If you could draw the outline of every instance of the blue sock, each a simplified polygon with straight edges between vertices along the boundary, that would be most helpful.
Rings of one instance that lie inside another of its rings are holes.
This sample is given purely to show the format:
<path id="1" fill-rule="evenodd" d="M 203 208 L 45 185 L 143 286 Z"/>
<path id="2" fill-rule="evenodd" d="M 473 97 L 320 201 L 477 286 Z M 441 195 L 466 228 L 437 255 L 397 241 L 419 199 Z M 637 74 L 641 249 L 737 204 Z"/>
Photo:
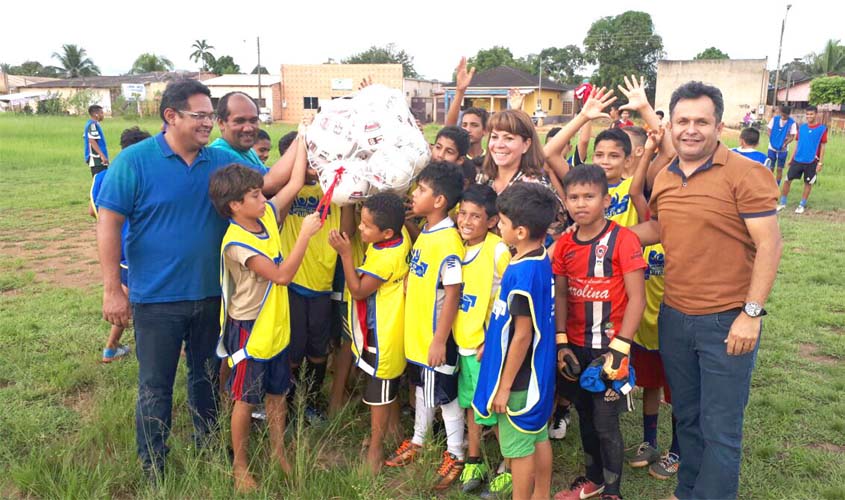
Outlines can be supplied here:
<path id="1" fill-rule="evenodd" d="M 781 196 L 780 199 L 780 204 L 782 205 L 786 205 L 787 203 L 787 196 Z"/>
<path id="2" fill-rule="evenodd" d="M 658 414 L 650 415 L 643 414 L 643 441 L 649 443 L 652 447 L 657 448 L 657 436 Z"/>
<path id="3" fill-rule="evenodd" d="M 806 207 L 807 201 L 807 199 L 806 198 L 802 198 L 800 202 L 800 206 L 805 207 Z"/>
<path id="4" fill-rule="evenodd" d="M 673 414 L 672 419 L 672 441 L 670 447 L 670 452 L 680 456 L 680 453 L 676 430 L 677 424 L 677 420 Z"/>

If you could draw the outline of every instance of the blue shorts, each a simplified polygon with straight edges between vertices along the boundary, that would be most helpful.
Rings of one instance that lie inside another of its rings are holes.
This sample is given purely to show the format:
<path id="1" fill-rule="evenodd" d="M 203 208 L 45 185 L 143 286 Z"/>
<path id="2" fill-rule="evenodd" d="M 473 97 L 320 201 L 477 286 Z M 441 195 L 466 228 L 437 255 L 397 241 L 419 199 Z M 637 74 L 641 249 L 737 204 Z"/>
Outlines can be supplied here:
<path id="1" fill-rule="evenodd" d="M 776 151 L 772 149 L 768 149 L 769 168 L 772 169 L 775 165 L 779 168 L 784 168 L 788 155 L 788 151 Z"/>
<path id="2" fill-rule="evenodd" d="M 234 366 L 227 381 L 227 389 L 233 400 L 255 405 L 263 403 L 265 394 L 280 395 L 286 395 L 291 385 L 291 372 L 288 354 L 288 348 L 271 360 L 261 361 L 246 359 Z M 224 342 L 227 352 L 234 353 L 245 345 L 255 321 L 240 321 L 227 317 L 224 334 Z"/>

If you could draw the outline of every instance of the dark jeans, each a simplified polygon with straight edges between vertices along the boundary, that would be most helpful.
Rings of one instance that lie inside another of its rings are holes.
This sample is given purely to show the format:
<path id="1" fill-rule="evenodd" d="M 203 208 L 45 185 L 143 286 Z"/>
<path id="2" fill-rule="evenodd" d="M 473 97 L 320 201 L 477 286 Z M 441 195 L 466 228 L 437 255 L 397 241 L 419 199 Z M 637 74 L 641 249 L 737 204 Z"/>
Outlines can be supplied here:
<path id="1" fill-rule="evenodd" d="M 740 313 L 739 309 L 704 315 L 687 315 L 662 303 L 658 321 L 660 351 L 673 399 L 673 413 L 677 419 L 677 434 L 682 458 L 675 495 L 680 499 L 728 499 L 737 497 L 741 456 L 743 416 L 748 399 L 751 379 L 759 342 L 752 352 L 739 356 L 728 356 L 725 342 L 732 323 Z"/>
<path id="2" fill-rule="evenodd" d="M 175 377 L 183 343 L 185 347 L 188 373 L 188 401 L 195 430 L 194 439 L 198 445 L 215 428 L 217 413 L 216 390 L 220 360 L 214 354 L 220 330 L 220 297 L 201 300 L 146 304 L 132 304 L 135 330 L 136 352 L 139 364 L 139 387 L 136 411 L 136 440 L 138 454 L 146 469 L 162 470 L 168 449 L 166 443 L 171 428 L 172 396 Z"/>

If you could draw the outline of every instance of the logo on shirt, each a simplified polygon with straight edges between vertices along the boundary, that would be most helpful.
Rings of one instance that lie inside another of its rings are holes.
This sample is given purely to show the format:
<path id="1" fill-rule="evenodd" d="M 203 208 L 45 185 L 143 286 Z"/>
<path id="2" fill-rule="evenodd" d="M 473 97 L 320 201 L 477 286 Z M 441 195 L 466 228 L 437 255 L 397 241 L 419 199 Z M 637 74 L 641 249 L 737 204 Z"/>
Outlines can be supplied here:
<path id="1" fill-rule="evenodd" d="M 292 215 L 300 217 L 305 217 L 316 211 L 320 201 L 320 199 L 314 196 L 304 197 L 297 196 L 294 200 L 292 205 L 289 211 L 289 215 Z M 331 212 L 329 207 L 329 209 L 329 215 Z"/>
<path id="2" fill-rule="evenodd" d="M 473 295 L 464 294 L 461 296 L 460 309 L 461 311 L 466 313 L 473 307 L 476 305 L 477 300 L 477 296 Z"/>
<path id="3" fill-rule="evenodd" d="M 651 250 L 647 258 L 648 266 L 645 271 L 645 279 L 649 279 L 650 275 L 663 276 L 664 272 L 664 265 L 665 255 L 655 250 Z"/>
<path id="4" fill-rule="evenodd" d="M 492 306 L 491 314 L 497 318 L 497 319 L 503 315 L 507 313 L 507 303 L 501 299 L 497 299 L 494 303 L 493 308 Z"/>
<path id="5" fill-rule="evenodd" d="M 604 256 L 605 256 L 608 249 L 609 248 L 605 245 L 597 245 L 595 248 L 595 255 L 597 260 L 603 260 Z"/>
<path id="6" fill-rule="evenodd" d="M 418 248 L 411 251 L 411 259 L 409 265 L 409 271 L 419 277 L 424 277 L 428 267 L 428 264 L 420 260 L 421 252 Z"/>
<path id="7" fill-rule="evenodd" d="M 606 216 L 611 217 L 625 213 L 628 209 L 629 205 L 630 196 L 631 195 L 627 194 L 620 198 L 619 194 L 614 194 L 611 198 L 610 204 L 606 211 Z"/>
<path id="8" fill-rule="evenodd" d="M 609 289 L 603 282 L 590 280 L 576 279 L 570 279 L 568 290 L 569 297 L 590 301 L 605 301 L 609 300 Z"/>

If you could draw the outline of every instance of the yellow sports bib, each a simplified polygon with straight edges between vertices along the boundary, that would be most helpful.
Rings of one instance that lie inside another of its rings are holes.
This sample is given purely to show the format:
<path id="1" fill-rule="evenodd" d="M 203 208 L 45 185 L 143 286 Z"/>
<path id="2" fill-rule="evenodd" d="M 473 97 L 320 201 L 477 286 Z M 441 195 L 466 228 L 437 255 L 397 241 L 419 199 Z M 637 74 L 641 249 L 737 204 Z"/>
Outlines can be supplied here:
<path id="1" fill-rule="evenodd" d="M 645 284 L 646 306 L 640 325 L 633 340 L 641 346 L 649 350 L 657 350 L 659 346 L 657 324 L 659 309 L 664 293 L 664 261 L 665 253 L 661 244 L 646 246 L 642 255 L 648 264 Z"/>
<path id="2" fill-rule="evenodd" d="M 466 349 L 475 349 L 484 342 L 484 336 L 490 316 L 489 309 L 493 294 L 494 276 L 496 272 L 496 245 L 502 241 L 499 236 L 488 232 L 480 250 L 471 260 L 463 262 L 462 269 L 464 280 L 462 290 L 461 301 L 454 326 L 454 337 L 458 347 Z"/>
<path id="3" fill-rule="evenodd" d="M 290 335 L 289 305 L 287 287 L 268 282 L 267 291 L 252 330 L 244 347 L 236 352 L 230 353 L 225 348 L 223 336 L 227 312 L 228 301 L 233 292 L 234 283 L 223 256 L 227 247 L 231 245 L 238 245 L 252 250 L 278 264 L 283 260 L 280 239 L 277 229 L 277 221 L 273 206 L 267 202 L 265 212 L 260 221 L 264 228 L 266 236 L 260 236 L 249 232 L 234 222 L 230 223 L 221 245 L 221 280 L 222 296 L 221 319 L 221 332 L 217 347 L 217 355 L 222 358 L 228 358 L 230 367 L 245 359 L 268 360 L 273 358 L 289 346 Z"/>
<path id="4" fill-rule="evenodd" d="M 624 227 L 630 227 L 639 223 L 637 212 L 630 198 L 630 188 L 632 179 L 628 178 L 623 180 L 615 186 L 609 188 L 609 194 L 611 198 L 611 202 L 606 211 L 606 217 L 611 220 Z"/>
<path id="5" fill-rule="evenodd" d="M 405 353 L 407 361 L 423 366 L 428 366 L 428 350 L 436 328 L 438 315 L 436 310 L 437 290 L 440 284 L 441 266 L 446 265 L 447 258 L 455 258 L 459 263 L 464 257 L 464 246 L 455 226 L 451 226 L 431 231 L 423 230 L 417 239 L 411 252 L 406 295 L 406 303 L 410 305 L 405 310 Z"/>
<path id="6" fill-rule="evenodd" d="M 410 240 L 406 237 L 402 237 L 385 244 L 371 245 L 367 251 L 363 264 L 358 271 L 376 278 L 383 282 L 374 294 L 375 318 L 375 327 L 371 335 L 376 345 L 369 344 L 367 334 L 367 308 L 368 300 L 350 301 L 348 314 L 352 336 L 352 351 L 356 358 L 356 365 L 372 376 L 387 380 L 399 377 L 404 371 L 406 364 L 404 346 L 404 315 L 405 305 L 404 280 L 409 270 Z M 374 366 L 363 360 L 362 354 L 366 349 L 375 353 L 376 362 Z"/>
<path id="7" fill-rule="evenodd" d="M 329 214 L 321 229 L 310 239 L 302 263 L 294 277 L 292 284 L 317 292 L 331 292 L 337 258 L 337 254 L 328 242 L 328 235 L 331 230 L 340 228 L 340 207 L 331 203 Z M 316 210 L 323 193 L 319 184 L 304 186 L 296 196 L 284 221 L 281 231 L 282 253 L 288 256 L 292 250 L 300 232 L 302 220 Z"/>

